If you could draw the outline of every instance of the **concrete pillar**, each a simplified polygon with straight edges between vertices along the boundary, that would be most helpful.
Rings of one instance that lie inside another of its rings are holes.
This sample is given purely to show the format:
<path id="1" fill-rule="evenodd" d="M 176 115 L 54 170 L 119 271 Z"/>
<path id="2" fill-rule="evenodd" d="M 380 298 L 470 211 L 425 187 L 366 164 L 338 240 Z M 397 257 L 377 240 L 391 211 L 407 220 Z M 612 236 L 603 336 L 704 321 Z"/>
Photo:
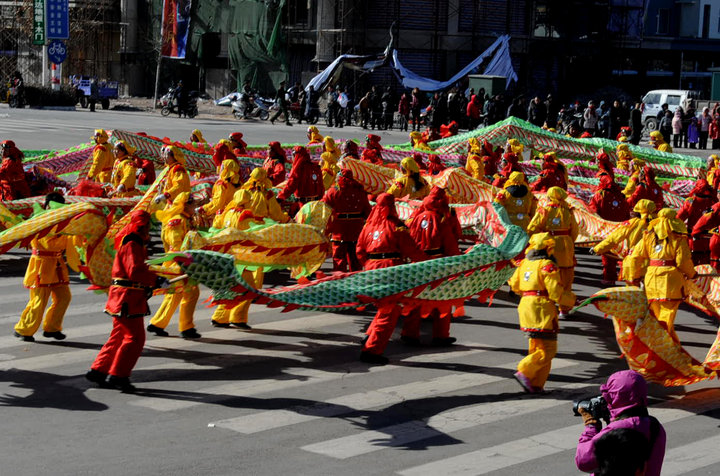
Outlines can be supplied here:
<path id="1" fill-rule="evenodd" d="M 124 62 L 121 72 L 120 82 L 121 94 L 132 96 L 145 95 L 142 70 L 137 63 L 138 47 L 138 0 L 121 0 L 120 4 L 121 8 L 121 43 L 122 47 L 121 52 Z"/>
<path id="2" fill-rule="evenodd" d="M 335 6 L 336 2 L 332 0 L 318 0 L 316 16 L 317 32 L 316 53 L 314 61 L 318 63 L 319 68 L 324 67 L 335 59 L 335 33 L 327 30 L 333 30 L 335 27 Z"/>

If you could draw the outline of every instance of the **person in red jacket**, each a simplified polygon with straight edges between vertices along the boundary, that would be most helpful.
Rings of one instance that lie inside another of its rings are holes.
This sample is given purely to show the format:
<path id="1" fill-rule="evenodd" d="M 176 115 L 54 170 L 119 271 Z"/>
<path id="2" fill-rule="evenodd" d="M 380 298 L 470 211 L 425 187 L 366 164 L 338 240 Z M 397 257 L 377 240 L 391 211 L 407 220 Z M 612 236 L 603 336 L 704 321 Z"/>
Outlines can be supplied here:
<path id="1" fill-rule="evenodd" d="M 344 142 L 343 149 L 343 154 L 341 157 L 341 159 L 346 157 L 355 159 L 360 161 L 360 156 L 358 146 L 354 140 L 349 139 Z"/>
<path id="2" fill-rule="evenodd" d="M 354 179 L 352 171 L 348 169 L 342 169 L 338 175 L 336 184 L 326 191 L 322 201 L 333 209 L 332 218 L 327 227 L 327 231 L 331 236 L 333 264 L 333 270 L 342 272 L 351 271 L 360 271 L 362 268 L 356 254 L 357 241 L 364 224 L 372 209 L 362 185 Z"/>
<path id="3" fill-rule="evenodd" d="M 615 180 L 614 168 L 611 160 L 607 153 L 601 150 L 596 156 L 597 163 L 598 167 L 598 171 L 596 174 L 596 178 L 600 179 L 602 176 L 606 175 L 610 176 L 613 181 Z"/>
<path id="4" fill-rule="evenodd" d="M 705 213 L 710 212 L 712 208 L 718 201 L 717 192 L 711 188 L 705 179 L 699 179 L 679 210 L 676 217 L 686 223 L 687 229 L 692 231 L 698 222 Z M 696 266 L 702 264 L 709 264 L 710 260 L 710 235 L 707 233 L 692 234 L 690 245 L 693 261 Z"/>
<path id="5" fill-rule="evenodd" d="M 26 178 L 22 163 L 24 156 L 22 152 L 16 147 L 14 142 L 10 140 L 6 140 L 0 143 L 0 147 L 2 151 L 2 163 L 0 166 L 0 200 L 7 201 L 27 198 L 32 195 L 31 190 Z"/>
<path id="6" fill-rule="evenodd" d="M 306 148 L 302 146 L 295 146 L 293 150 L 293 165 L 288 179 L 284 188 L 278 195 L 278 200 L 285 200 L 294 194 L 298 202 L 304 204 L 316 200 L 320 200 L 325 193 L 320 166 L 312 161 Z"/>
<path id="7" fill-rule="evenodd" d="M 630 209 L 620 186 L 616 184 L 610 175 L 606 174 L 600 177 L 600 181 L 589 204 L 589 209 L 604 219 L 615 222 L 622 222 L 630 219 Z M 606 254 L 602 255 L 603 272 L 602 285 L 607 286 L 614 286 L 618 276 L 617 267 L 619 260 Z"/>
<path id="8" fill-rule="evenodd" d="M 506 152 L 503 156 L 499 172 L 495 174 L 492 185 L 496 187 L 502 188 L 505 182 L 509 177 L 512 172 L 523 172 L 518 162 L 518 156 L 511 152 Z"/>
<path id="9" fill-rule="evenodd" d="M 720 231 L 718 228 L 720 225 L 720 202 L 713 205 L 710 211 L 703 214 L 692 229 L 691 234 L 694 242 L 696 238 L 705 238 L 709 237 L 709 261 L 716 271 L 720 272 Z"/>
<path id="10" fill-rule="evenodd" d="M 150 238 L 150 215 L 144 211 L 135 211 L 132 216 L 129 224 L 124 227 L 115 238 L 116 253 L 112 268 L 112 283 L 110 287 L 105 312 L 113 317 L 113 326 L 110 336 L 86 374 L 87 379 L 103 387 L 114 387 L 126 392 L 132 392 L 136 389 L 130 382 L 130 375 L 141 354 L 145 341 L 145 331 L 143 317 L 150 314 L 148 302 L 154 288 L 166 286 L 167 280 L 150 271 L 146 263 L 147 255 L 147 244 Z"/>
<path id="11" fill-rule="evenodd" d="M 273 186 L 276 186 L 285 180 L 286 176 L 286 166 L 287 158 L 284 150 L 279 142 L 275 141 L 269 143 L 268 155 L 263 164 L 263 168 L 267 171 L 267 175 Z"/>
<path id="12" fill-rule="evenodd" d="M 472 95 L 466 109 L 466 115 L 468 119 L 469 125 L 470 130 L 476 129 L 480 123 L 481 110 L 481 106 L 480 99 L 477 95 Z"/>
<path id="13" fill-rule="evenodd" d="M 656 206 L 656 210 L 661 210 L 664 206 L 663 189 L 655 182 L 655 173 L 649 166 L 645 166 L 639 175 L 636 189 L 633 193 L 627 200 L 630 208 L 634 208 L 635 204 L 642 199 L 647 199 L 653 201 Z"/>
<path id="14" fill-rule="evenodd" d="M 549 152 L 544 155 L 543 160 L 543 164 L 539 179 L 533 183 L 531 189 L 533 192 L 544 193 L 550 188 L 554 186 L 567 190 L 567 170 L 564 164 L 558 160 L 554 152 Z"/>
<path id="15" fill-rule="evenodd" d="M 416 261 L 421 261 L 427 259 L 426 255 L 420 250 L 407 231 L 404 224 L 397 216 L 394 197 L 387 193 L 382 193 L 378 196 L 376 204 L 361 231 L 357 246 L 357 255 L 365 270 L 379 269 L 403 264 L 407 258 Z M 367 332 L 367 338 L 362 347 L 360 360 L 369 363 L 383 365 L 387 364 L 388 359 L 382 355 L 394 330 L 401 311 L 400 305 L 391 303 L 380 306 Z"/>
<path id="16" fill-rule="evenodd" d="M 435 186 L 423 201 L 422 205 L 418 210 L 408 221 L 409 231 L 411 237 L 425 254 L 431 258 L 436 258 L 456 255 L 460 254 L 456 225 L 457 219 L 450 212 L 447 196 L 444 190 Z M 435 308 L 429 315 L 433 320 L 433 345 L 440 346 L 452 345 L 457 339 L 450 336 L 451 312 L 440 314 Z M 420 327 L 422 316 L 422 311 L 419 307 L 411 310 L 404 319 L 401 340 L 408 345 L 416 346 L 420 345 Z"/>
<path id="17" fill-rule="evenodd" d="M 435 154 L 429 154 L 429 163 L 427 167 L 427 172 L 431 175 L 438 175 L 447 168 L 442 162 L 439 156 Z"/>

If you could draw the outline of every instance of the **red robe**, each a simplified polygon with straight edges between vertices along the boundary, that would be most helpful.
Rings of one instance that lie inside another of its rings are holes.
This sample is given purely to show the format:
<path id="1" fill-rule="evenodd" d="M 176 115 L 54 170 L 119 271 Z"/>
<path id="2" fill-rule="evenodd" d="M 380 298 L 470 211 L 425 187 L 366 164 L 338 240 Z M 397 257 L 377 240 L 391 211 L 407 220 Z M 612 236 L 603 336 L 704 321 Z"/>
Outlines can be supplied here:
<path id="1" fill-rule="evenodd" d="M 357 181 L 344 179 L 348 182 L 342 188 L 336 185 L 327 190 L 322 200 L 333 209 L 333 216 L 327 227 L 327 232 L 331 235 L 333 266 L 334 271 L 360 271 L 362 268 L 356 254 L 356 244 L 361 231 L 372 208 L 363 187 Z"/>
<path id="2" fill-rule="evenodd" d="M 295 160 L 285 187 L 278 195 L 278 199 L 285 200 L 294 193 L 296 198 L 302 202 L 306 202 L 321 199 L 325 191 L 322 178 L 322 174 L 320 166 L 310 160 L 309 156 L 299 156 Z"/>
<path id="3" fill-rule="evenodd" d="M 691 232 L 691 249 L 694 255 L 693 259 L 696 265 L 705 263 L 709 260 L 710 264 L 717 270 L 720 271 L 720 235 L 717 227 L 720 226 L 720 203 L 715 202 L 710 211 L 700 216 L 695 224 L 692 228 L 688 228 Z"/>
<path id="4" fill-rule="evenodd" d="M 539 179 L 533 183 L 531 190 L 534 192 L 545 193 L 550 187 L 557 186 L 567 191 L 566 171 L 563 164 L 549 162 L 545 162 L 541 171 Z"/>
<path id="5" fill-rule="evenodd" d="M 281 162 L 268 157 L 265 160 L 263 164 L 263 169 L 267 170 L 267 175 L 273 186 L 276 186 L 284 181 L 286 177 L 286 170 L 285 165 Z"/>
<path id="6" fill-rule="evenodd" d="M 5 157 L 0 166 L 0 199 L 6 201 L 21 199 L 31 197 L 31 192 L 30 187 L 27 181 L 21 160 L 13 159 L 9 157 Z"/>
<path id="7" fill-rule="evenodd" d="M 140 284 L 149 288 L 154 287 L 157 281 L 157 275 L 151 271 L 145 262 L 147 258 L 147 252 L 146 248 L 137 235 L 128 235 L 122 240 L 122 244 L 118 250 L 114 260 L 111 273 L 113 280 L 118 279 Z M 109 290 L 105 312 L 114 316 L 132 317 L 149 315 L 150 311 L 147 302 L 149 296 L 147 291 L 133 287 L 119 286 L 112 285 Z"/>

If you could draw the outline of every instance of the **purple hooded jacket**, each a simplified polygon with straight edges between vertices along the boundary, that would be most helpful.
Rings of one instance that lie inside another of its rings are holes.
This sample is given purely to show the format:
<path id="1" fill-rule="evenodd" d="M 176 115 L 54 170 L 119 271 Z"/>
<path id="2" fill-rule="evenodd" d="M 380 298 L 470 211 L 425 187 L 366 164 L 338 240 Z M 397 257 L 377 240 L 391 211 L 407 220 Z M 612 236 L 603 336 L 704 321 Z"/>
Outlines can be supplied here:
<path id="1" fill-rule="evenodd" d="M 647 407 L 647 383 L 639 373 L 631 370 L 617 372 L 610 376 L 606 383 L 600 387 L 602 395 L 608 404 L 611 417 L 611 423 L 601 430 L 593 425 L 586 425 L 580 437 L 576 452 L 575 460 L 578 469 L 585 472 L 593 472 L 597 467 L 594 449 L 595 440 L 606 432 L 614 429 L 625 428 L 639 431 L 650 440 L 650 418 L 634 416 L 617 420 L 616 418 L 623 412 L 636 407 Z M 666 432 L 660 424 L 659 428 L 646 468 L 646 476 L 660 476 L 665 452 L 666 440 Z"/>

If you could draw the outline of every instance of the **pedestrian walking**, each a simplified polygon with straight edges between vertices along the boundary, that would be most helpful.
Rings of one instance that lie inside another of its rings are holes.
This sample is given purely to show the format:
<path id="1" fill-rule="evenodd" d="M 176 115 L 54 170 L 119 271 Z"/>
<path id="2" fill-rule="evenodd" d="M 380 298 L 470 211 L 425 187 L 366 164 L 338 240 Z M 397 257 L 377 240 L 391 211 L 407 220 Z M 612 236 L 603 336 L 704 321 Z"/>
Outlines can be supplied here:
<path id="1" fill-rule="evenodd" d="M 283 79 L 280 83 L 278 88 L 276 92 L 275 101 L 278 108 L 277 112 L 270 118 L 270 122 L 274 125 L 275 120 L 283 113 L 286 125 L 291 126 L 290 118 L 287 101 L 285 87 L 286 83 Z"/>

